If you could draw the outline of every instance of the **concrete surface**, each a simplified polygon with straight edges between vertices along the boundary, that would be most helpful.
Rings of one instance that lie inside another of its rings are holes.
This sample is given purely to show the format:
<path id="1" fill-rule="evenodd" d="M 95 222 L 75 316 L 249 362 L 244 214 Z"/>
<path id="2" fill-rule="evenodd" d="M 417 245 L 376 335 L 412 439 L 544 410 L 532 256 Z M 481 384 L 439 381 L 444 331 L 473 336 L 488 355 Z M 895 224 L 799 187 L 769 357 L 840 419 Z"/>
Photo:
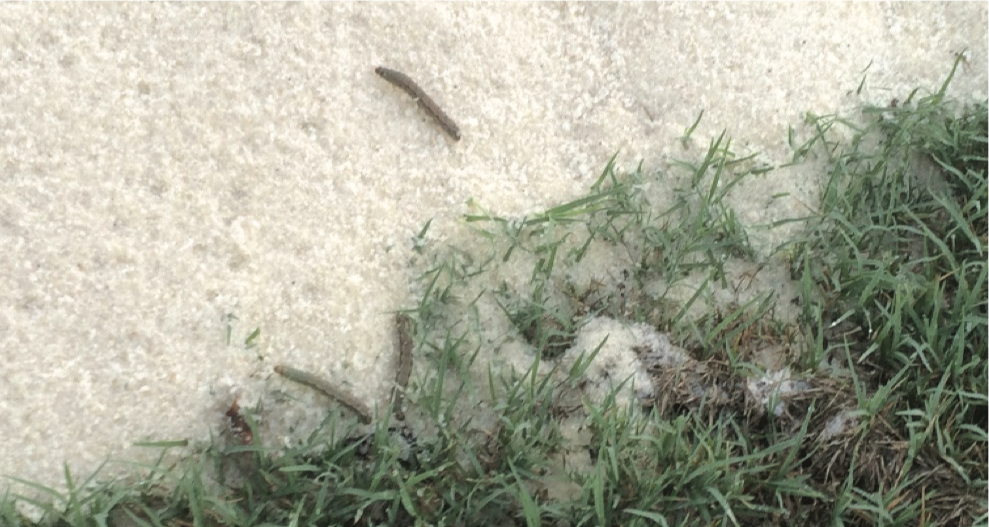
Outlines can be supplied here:
<path id="1" fill-rule="evenodd" d="M 272 365 L 284 361 L 337 381 L 371 404 L 386 404 L 395 345 L 389 312 L 410 303 L 410 236 L 432 217 L 435 237 L 454 236 L 470 199 L 503 216 L 531 212 L 576 197 L 587 189 L 616 150 L 622 166 L 658 167 L 671 156 L 691 157 L 726 127 L 740 150 L 759 151 L 770 164 L 787 161 L 786 130 L 808 111 L 822 114 L 905 96 L 914 86 L 939 87 L 959 51 L 969 58 L 952 85 L 951 96 L 984 100 L 987 89 L 987 3 L 623 4 L 1 4 L 0 20 L 0 472 L 60 488 L 64 461 L 79 475 L 87 475 L 106 458 L 147 460 L 156 452 L 131 448 L 136 441 L 183 439 L 199 444 L 226 424 L 223 413 L 236 395 L 248 406 L 272 388 Z M 814 199 L 815 179 L 792 171 L 771 175 L 744 191 L 753 198 L 742 214 L 747 221 L 765 221 L 796 212 Z M 406 95 L 373 74 L 379 64 L 407 72 L 458 122 L 464 139 L 453 143 Z M 693 151 L 684 152 L 677 139 L 704 109 Z M 787 189 L 794 196 L 781 207 L 770 208 L 764 196 Z M 860 97 L 853 93 L 868 65 L 866 89 Z M 251 349 L 243 342 L 257 326 L 262 332 Z"/>

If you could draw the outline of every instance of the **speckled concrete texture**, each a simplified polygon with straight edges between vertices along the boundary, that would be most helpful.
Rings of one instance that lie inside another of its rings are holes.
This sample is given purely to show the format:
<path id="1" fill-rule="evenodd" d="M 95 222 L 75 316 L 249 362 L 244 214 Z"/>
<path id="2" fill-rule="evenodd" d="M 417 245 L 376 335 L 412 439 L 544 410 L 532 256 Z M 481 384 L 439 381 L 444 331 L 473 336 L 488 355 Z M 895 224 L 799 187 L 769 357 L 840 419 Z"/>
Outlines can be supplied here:
<path id="1" fill-rule="evenodd" d="M 456 232 L 469 199 L 503 215 L 527 213 L 580 195 L 617 150 L 621 166 L 657 166 L 670 157 L 690 157 L 726 127 L 740 150 L 759 151 L 769 164 L 787 161 L 786 130 L 808 111 L 824 114 L 906 95 L 912 87 L 939 87 L 958 52 L 967 53 L 949 95 L 982 100 L 987 92 L 987 3 L 535 4 L 0 4 L 0 472 L 59 488 L 63 462 L 84 476 L 106 459 L 146 459 L 157 452 L 131 448 L 133 442 L 172 439 L 205 440 L 224 425 L 223 412 L 236 395 L 249 406 L 274 383 L 272 365 L 283 361 L 335 380 L 371 404 L 386 405 L 396 345 L 390 312 L 410 302 L 410 237 L 431 217 L 437 238 Z M 752 197 L 742 216 L 749 221 L 773 220 L 812 202 L 816 182 L 797 171 L 769 175 L 741 192 Z M 373 73 L 382 64 L 414 77 L 459 125 L 464 139 L 452 142 L 408 96 Z M 685 152 L 677 139 L 703 109 L 705 117 L 695 135 L 697 149 Z M 775 210 L 765 204 L 766 195 L 789 190 L 794 198 Z M 259 326 L 262 332 L 251 348 L 243 342 Z M 864 74 L 868 78 L 861 96 L 854 93 Z"/>

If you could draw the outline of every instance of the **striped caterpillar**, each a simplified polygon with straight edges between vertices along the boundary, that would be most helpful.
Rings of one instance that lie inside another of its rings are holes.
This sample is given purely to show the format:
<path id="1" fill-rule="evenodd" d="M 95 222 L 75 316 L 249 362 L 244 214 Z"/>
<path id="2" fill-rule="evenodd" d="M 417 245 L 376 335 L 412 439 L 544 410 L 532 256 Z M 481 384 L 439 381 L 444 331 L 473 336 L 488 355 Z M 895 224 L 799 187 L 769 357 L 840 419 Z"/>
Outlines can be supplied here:
<path id="1" fill-rule="evenodd" d="M 408 76 L 400 72 L 383 67 L 376 67 L 375 72 L 380 76 L 390 83 L 404 90 L 417 101 L 418 105 L 426 111 L 443 129 L 448 134 L 456 141 L 459 141 L 461 136 L 459 129 L 455 122 Z"/>
<path id="2" fill-rule="evenodd" d="M 363 423 L 367 424 L 371 422 L 372 417 L 370 409 L 361 401 L 349 393 L 337 388 L 324 380 L 312 374 L 283 365 L 278 365 L 273 368 L 275 372 L 295 382 L 306 385 L 317 390 L 334 399 L 356 413 L 357 413 Z"/>
<path id="3" fill-rule="evenodd" d="M 393 410 L 397 419 L 404 421 L 404 413 L 401 408 L 403 403 L 404 394 L 411 373 L 412 365 L 412 359 L 413 343 L 411 335 L 411 321 L 405 314 L 398 314 L 396 317 L 396 323 L 399 340 L 399 350 L 398 361 L 396 372 L 395 387 L 393 393 Z"/>
<path id="4" fill-rule="evenodd" d="M 411 332 L 412 321 L 405 314 L 398 314 L 395 319 L 399 340 L 399 351 L 396 372 L 395 385 L 392 398 L 393 402 L 393 410 L 397 419 L 404 422 L 405 417 L 402 408 L 404 393 L 411 375 L 413 343 Z M 315 375 L 284 365 L 279 364 L 274 367 L 275 372 L 288 379 L 315 389 L 335 400 L 356 413 L 365 424 L 370 423 L 372 419 L 371 410 L 361 401 L 349 393 L 336 387 Z M 236 411 L 236 400 L 231 410 Z"/>

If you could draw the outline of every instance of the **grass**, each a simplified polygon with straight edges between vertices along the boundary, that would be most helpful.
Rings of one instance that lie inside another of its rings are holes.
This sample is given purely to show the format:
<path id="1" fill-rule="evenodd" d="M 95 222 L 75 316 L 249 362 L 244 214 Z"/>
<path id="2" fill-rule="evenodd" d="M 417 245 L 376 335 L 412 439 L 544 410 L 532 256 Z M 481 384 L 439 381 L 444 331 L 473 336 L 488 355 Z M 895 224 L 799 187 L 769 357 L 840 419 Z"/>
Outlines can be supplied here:
<path id="1" fill-rule="evenodd" d="M 380 421 L 364 436 L 331 419 L 302 446 L 274 451 L 253 441 L 258 434 L 252 409 L 237 413 L 242 433 L 218 439 L 198 456 L 171 467 L 162 462 L 137 468 L 148 476 L 136 483 L 81 481 L 65 470 L 65 493 L 20 480 L 50 501 L 8 495 L 0 500 L 0 524 L 5 526 L 366 525 L 986 525 L 987 476 L 987 109 L 985 103 L 963 109 L 944 97 L 951 75 L 938 91 L 924 95 L 918 89 L 895 107 L 865 107 L 861 118 L 808 115 L 805 132 L 790 130 L 795 165 L 813 157 L 827 167 L 819 208 L 803 219 L 803 232 L 765 256 L 751 246 L 749 231 L 729 204 L 732 191 L 747 179 L 773 169 L 734 154 L 727 133 L 713 140 L 700 160 L 675 162 L 667 173 L 618 172 L 613 157 L 585 197 L 524 218 L 502 218 L 475 205 L 466 219 L 473 241 L 462 246 L 440 246 L 428 240 L 428 223 L 414 240 L 420 266 L 419 303 L 408 310 L 416 321 L 417 361 L 426 361 L 410 392 L 409 426 Z M 633 348 L 651 387 L 633 375 L 611 379 L 593 364 L 616 360 L 619 334 L 590 338 L 595 322 L 607 319 L 672 335 L 675 351 L 654 343 Z M 794 305 L 777 306 L 772 291 L 739 287 L 762 267 L 785 265 L 797 293 Z M 39 506 L 45 516 L 36 524 L 16 512 L 15 499 Z M 678 181 L 676 193 L 659 194 L 660 178 Z M 798 313 L 790 322 L 777 316 L 785 310 Z"/>

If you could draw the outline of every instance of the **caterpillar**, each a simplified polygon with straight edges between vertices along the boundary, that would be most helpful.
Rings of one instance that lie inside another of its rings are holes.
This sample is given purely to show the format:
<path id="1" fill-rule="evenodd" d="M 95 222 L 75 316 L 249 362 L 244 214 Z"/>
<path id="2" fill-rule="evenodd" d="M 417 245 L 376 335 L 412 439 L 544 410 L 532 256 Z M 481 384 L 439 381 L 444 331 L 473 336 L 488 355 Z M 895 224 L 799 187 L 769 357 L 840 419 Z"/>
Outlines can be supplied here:
<path id="1" fill-rule="evenodd" d="M 393 408 L 396 418 L 401 421 L 404 420 L 404 413 L 401 408 L 403 403 L 404 393 L 410 377 L 412 366 L 412 353 L 414 344 L 411 337 L 411 320 L 405 314 L 398 314 L 396 317 L 396 324 L 399 340 L 399 352 L 396 373 L 395 386 L 393 392 Z"/>
<path id="2" fill-rule="evenodd" d="M 339 389 L 322 379 L 312 374 L 283 365 L 278 365 L 273 368 L 275 372 L 295 382 L 306 385 L 317 390 L 334 399 L 356 413 L 364 424 L 369 424 L 371 421 L 371 412 L 367 406 L 361 401 L 349 393 Z"/>
<path id="3" fill-rule="evenodd" d="M 390 83 L 402 89 L 417 101 L 418 105 L 426 111 L 441 127 L 442 129 L 456 141 L 460 140 L 461 136 L 459 128 L 456 124 L 411 78 L 401 72 L 383 67 L 376 67 L 375 72 L 380 76 Z"/>

